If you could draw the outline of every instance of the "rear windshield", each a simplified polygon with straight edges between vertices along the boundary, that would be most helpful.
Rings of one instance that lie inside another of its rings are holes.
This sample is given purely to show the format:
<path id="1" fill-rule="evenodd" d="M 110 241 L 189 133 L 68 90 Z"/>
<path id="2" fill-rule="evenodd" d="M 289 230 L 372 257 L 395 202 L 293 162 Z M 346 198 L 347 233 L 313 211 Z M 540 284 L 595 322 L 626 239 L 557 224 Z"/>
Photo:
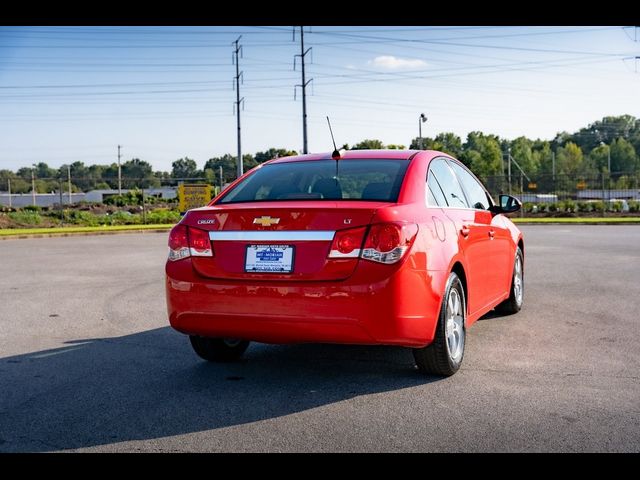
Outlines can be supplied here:
<path id="1" fill-rule="evenodd" d="M 330 160 L 308 161 L 268 164 L 257 170 L 225 195 L 217 204 L 264 201 L 309 200 L 365 200 L 391 202 L 396 202 L 409 161 L 405 160 L 357 160 Z"/>

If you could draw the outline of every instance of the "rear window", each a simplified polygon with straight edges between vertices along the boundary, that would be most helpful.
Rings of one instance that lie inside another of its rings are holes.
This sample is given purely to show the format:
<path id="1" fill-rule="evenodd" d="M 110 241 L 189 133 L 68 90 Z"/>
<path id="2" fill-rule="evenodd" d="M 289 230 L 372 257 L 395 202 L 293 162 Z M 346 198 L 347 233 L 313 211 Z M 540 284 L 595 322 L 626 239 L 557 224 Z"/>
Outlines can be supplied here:
<path id="1" fill-rule="evenodd" d="M 328 160 L 294 162 L 270 164 L 263 166 L 226 194 L 217 204 L 264 201 L 310 200 L 364 200 L 396 202 L 409 161 L 405 160 L 359 160 Z"/>

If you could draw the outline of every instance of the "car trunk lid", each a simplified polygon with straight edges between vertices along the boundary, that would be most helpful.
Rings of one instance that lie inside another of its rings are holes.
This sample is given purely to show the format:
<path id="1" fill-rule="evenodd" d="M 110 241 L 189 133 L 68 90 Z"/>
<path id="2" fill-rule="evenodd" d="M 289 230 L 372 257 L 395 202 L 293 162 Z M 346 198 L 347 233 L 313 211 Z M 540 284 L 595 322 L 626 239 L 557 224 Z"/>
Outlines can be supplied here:
<path id="1" fill-rule="evenodd" d="M 359 258 L 328 258 L 333 239 L 336 231 L 369 225 L 377 209 L 390 204 L 383 202 L 359 201 L 263 202 L 228 204 L 221 206 L 204 207 L 190 211 L 182 222 L 189 226 L 208 231 L 213 249 L 213 257 L 192 257 L 193 268 L 203 277 L 223 279 L 269 281 L 317 281 L 346 279 L 353 273 Z"/>

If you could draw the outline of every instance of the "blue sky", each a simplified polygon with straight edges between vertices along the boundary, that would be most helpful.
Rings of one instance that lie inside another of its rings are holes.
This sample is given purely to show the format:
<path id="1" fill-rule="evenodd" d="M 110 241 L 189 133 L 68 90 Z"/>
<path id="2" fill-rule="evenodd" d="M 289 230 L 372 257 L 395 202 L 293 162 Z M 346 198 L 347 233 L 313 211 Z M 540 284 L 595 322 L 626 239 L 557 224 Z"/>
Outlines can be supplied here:
<path id="1" fill-rule="evenodd" d="M 117 144 L 122 145 L 123 160 L 137 157 L 151 163 L 155 169 L 170 170 L 172 161 L 185 156 L 195 159 L 200 169 L 209 157 L 236 152 L 236 121 L 234 114 L 232 42 L 242 34 L 243 58 L 239 61 L 245 79 L 240 91 L 245 100 L 242 117 L 243 153 L 254 153 L 274 146 L 302 150 L 302 131 L 300 89 L 294 101 L 294 85 L 301 83 L 299 65 L 293 70 L 294 55 L 300 52 L 299 31 L 293 41 L 292 26 L 250 27 L 65 27 L 43 26 L 39 27 L 0 27 L 0 168 L 16 169 L 42 160 L 54 167 L 74 161 L 107 164 L 116 160 Z M 388 143 L 408 145 L 418 134 L 418 118 L 423 111 L 429 119 L 423 126 L 423 137 L 450 130 L 464 138 L 469 131 L 479 130 L 512 139 L 521 135 L 551 139 L 558 131 L 573 131 L 607 115 L 630 114 L 640 118 L 640 77 L 634 57 L 640 56 L 640 33 L 629 27 L 502 27 L 389 27 L 305 26 L 305 45 L 313 49 L 308 58 L 307 77 L 313 79 L 308 90 L 309 150 L 313 152 L 332 149 L 325 118 L 329 114 L 338 143 L 354 143 L 369 137 Z"/>

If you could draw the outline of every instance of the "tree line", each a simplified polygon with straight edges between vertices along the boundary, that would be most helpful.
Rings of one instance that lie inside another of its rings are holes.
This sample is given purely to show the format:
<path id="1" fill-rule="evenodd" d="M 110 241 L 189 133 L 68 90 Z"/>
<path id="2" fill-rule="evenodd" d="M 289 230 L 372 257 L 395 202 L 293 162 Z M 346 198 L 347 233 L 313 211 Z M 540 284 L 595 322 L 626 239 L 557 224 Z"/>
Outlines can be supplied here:
<path id="1" fill-rule="evenodd" d="M 552 175 L 565 176 L 577 179 L 609 174 L 613 179 L 640 171 L 640 120 L 630 115 L 606 117 L 587 126 L 574 133 L 562 132 L 557 134 L 553 140 L 530 139 L 524 136 L 511 140 L 478 131 L 469 132 L 465 140 L 450 131 L 432 137 L 414 138 L 409 145 L 409 149 L 430 149 L 443 151 L 459 159 L 482 179 L 504 174 L 509 153 L 529 177 Z M 10 170 L 0 170 L 0 190 L 6 190 L 9 178 L 13 193 L 28 193 L 31 189 L 32 171 L 35 177 L 36 191 L 45 193 L 67 188 L 66 181 L 69 169 L 72 179 L 72 191 L 118 188 L 118 167 L 116 163 L 108 165 L 86 165 L 81 161 L 63 165 L 59 169 L 51 168 L 42 160 L 34 168 L 24 167 L 14 172 Z M 154 171 L 151 164 L 136 157 L 122 163 L 122 188 L 150 188 L 177 184 L 178 178 L 220 184 L 220 167 L 222 167 L 222 183 L 228 183 L 236 178 L 236 157 L 233 153 L 211 158 L 200 169 L 194 159 L 186 157 L 174 160 L 171 171 Z M 243 155 L 244 167 L 246 171 L 269 159 L 297 154 L 297 152 L 283 148 L 271 148 L 266 151 Z M 405 145 L 385 145 L 380 140 L 368 139 L 351 146 L 344 144 L 345 149 L 405 149 Z M 513 175 L 520 175 L 514 166 Z"/>

